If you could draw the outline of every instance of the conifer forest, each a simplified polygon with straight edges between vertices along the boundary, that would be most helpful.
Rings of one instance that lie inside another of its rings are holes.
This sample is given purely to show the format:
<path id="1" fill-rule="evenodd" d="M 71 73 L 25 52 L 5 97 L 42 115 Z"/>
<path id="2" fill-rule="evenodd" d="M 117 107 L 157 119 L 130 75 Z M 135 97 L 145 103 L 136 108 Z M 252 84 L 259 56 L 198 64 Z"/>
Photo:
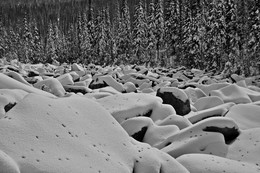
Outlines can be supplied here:
<path id="1" fill-rule="evenodd" d="M 9 0 L 1 0 L 0 5 L 0 58 L 15 59 L 27 63 L 50 63 L 54 61 L 70 63 L 74 62 L 87 64 L 92 63 L 101 65 L 128 64 L 134 64 L 167 67 L 182 65 L 187 67 L 203 69 L 216 62 L 218 69 L 222 69 L 226 61 L 241 65 L 247 72 L 251 64 L 256 64 L 260 59 L 260 0 L 135 0 L 58 0 L 29 0 L 25 1 Z"/>

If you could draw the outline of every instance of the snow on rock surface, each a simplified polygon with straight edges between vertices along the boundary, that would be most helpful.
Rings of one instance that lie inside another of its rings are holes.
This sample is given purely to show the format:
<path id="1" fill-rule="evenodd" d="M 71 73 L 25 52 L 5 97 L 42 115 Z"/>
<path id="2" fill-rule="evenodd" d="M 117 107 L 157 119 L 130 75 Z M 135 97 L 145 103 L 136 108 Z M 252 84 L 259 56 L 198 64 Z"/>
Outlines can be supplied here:
<path id="1" fill-rule="evenodd" d="M 25 97 L 28 93 L 23 90 L 13 89 L 14 90 L 4 89 L 0 89 L 0 119 L 6 116 L 4 115 L 10 110 Z"/>
<path id="2" fill-rule="evenodd" d="M 135 139 L 141 142 L 144 142 L 149 144 L 152 146 L 157 145 L 166 139 L 170 136 L 179 131 L 179 128 L 175 125 L 169 125 L 159 126 L 154 123 L 151 118 L 145 117 L 134 117 L 136 118 L 132 118 L 125 121 L 121 124 L 124 129 L 125 129 L 127 133 Z"/>
<path id="3" fill-rule="evenodd" d="M 159 173 L 161 169 L 166 170 L 174 170 L 182 172 L 188 172 L 172 158 L 166 154 L 145 144 L 133 142 L 131 138 L 127 135 L 119 124 L 98 104 L 88 99 L 77 96 L 70 98 L 63 98 L 55 99 L 33 94 L 29 94 L 5 115 L 9 118 L 0 120 L 1 129 L 0 134 L 1 141 L 0 146 L 1 150 L 11 157 L 19 167 L 21 173 L 37 173 L 43 171 L 47 173 L 62 173 L 99 172 L 131 172 L 136 169 L 136 172 L 147 172 L 145 168 L 151 172 Z M 147 163 L 154 163 L 151 165 Z"/>
<path id="4" fill-rule="evenodd" d="M 226 78 L 199 70 L 195 69 L 190 70 L 182 67 L 176 69 L 156 68 L 150 68 L 135 65 L 102 67 L 92 64 L 87 65 L 71 64 L 23 64 L 15 60 L 11 62 L 2 61 L 0 79 L 0 173 L 78 173 L 82 172 L 131 173 L 169 173 L 196 172 L 200 173 L 239 172 L 250 172 L 255 173 L 260 171 L 260 136 L 260 100 L 259 77 L 245 77 L 234 75 L 230 78 Z"/>
<path id="5" fill-rule="evenodd" d="M 183 129 L 178 133 L 176 133 L 169 137 L 156 147 L 176 158 L 184 154 L 193 153 L 203 153 L 212 154 L 223 157 L 227 154 L 228 145 L 239 135 L 239 131 L 238 127 L 232 119 L 216 117 L 217 118 L 213 118 L 207 119 L 198 123 L 194 126 L 190 126 L 187 128 Z"/>
<path id="6" fill-rule="evenodd" d="M 135 117 L 142 116 L 149 117 L 154 121 L 163 119 L 167 117 L 168 115 L 175 114 L 175 110 L 171 107 L 167 105 L 162 104 L 162 99 L 158 97 L 149 94 L 137 93 L 127 93 L 125 94 L 117 94 L 99 99 L 96 101 L 99 103 L 107 110 L 111 113 L 114 118 L 120 123 L 124 121 L 125 120 Z"/>
<path id="7" fill-rule="evenodd" d="M 65 90 L 62 85 L 59 81 L 58 79 L 50 77 L 50 78 L 45 79 L 34 84 L 34 87 L 40 89 L 38 90 L 42 90 L 53 94 L 54 95 L 59 97 L 64 96 L 65 92 Z"/>
<path id="8" fill-rule="evenodd" d="M 19 167 L 18 166 L 16 162 L 8 155 L 4 152 L 0 150 L 0 173 L 20 173 Z"/>
<path id="9" fill-rule="evenodd" d="M 236 105 L 230 108 L 229 112 L 226 114 L 226 118 L 227 117 L 234 119 L 240 128 L 241 129 L 249 129 L 256 128 L 260 127 L 260 106 L 252 105 L 247 105 L 239 104 L 241 105 Z"/>
<path id="10" fill-rule="evenodd" d="M 224 102 L 221 98 L 220 98 L 216 96 L 211 96 L 209 97 L 203 97 L 197 100 L 194 104 L 194 106 L 197 110 L 198 111 L 204 110 L 207 109 L 218 106 L 225 103 Z"/>
<path id="11" fill-rule="evenodd" d="M 191 173 L 246 173 L 259 173 L 260 171 L 260 170 L 259 166 L 244 162 L 240 162 L 235 160 L 225 158 L 213 155 L 203 154 L 187 154 L 178 158 L 177 160 L 187 168 L 190 172 Z"/>
<path id="12" fill-rule="evenodd" d="M 240 162 L 244 162 L 251 163 L 251 164 L 259 166 L 260 164 L 260 156 L 259 158 L 260 153 L 260 149 L 259 145 L 260 141 L 259 132 L 260 134 L 260 128 L 251 128 L 253 129 L 241 130 L 241 133 L 237 138 L 230 146 L 227 153 L 226 158 L 227 158 L 239 161 Z"/>
<path id="13" fill-rule="evenodd" d="M 250 98 L 243 90 L 243 88 L 238 86 L 234 84 L 227 86 L 218 90 L 211 91 L 210 94 L 212 96 L 217 96 L 221 98 L 222 98 L 225 103 L 229 102 L 233 102 L 237 104 L 242 103 L 248 103 L 252 102 Z"/>
<path id="14" fill-rule="evenodd" d="M 52 94 L 51 94 L 48 92 L 43 91 L 33 87 L 29 86 L 18 81 L 9 77 L 4 74 L 0 73 L 0 89 L 20 89 L 30 93 L 35 93 L 50 97 L 56 97 Z"/>

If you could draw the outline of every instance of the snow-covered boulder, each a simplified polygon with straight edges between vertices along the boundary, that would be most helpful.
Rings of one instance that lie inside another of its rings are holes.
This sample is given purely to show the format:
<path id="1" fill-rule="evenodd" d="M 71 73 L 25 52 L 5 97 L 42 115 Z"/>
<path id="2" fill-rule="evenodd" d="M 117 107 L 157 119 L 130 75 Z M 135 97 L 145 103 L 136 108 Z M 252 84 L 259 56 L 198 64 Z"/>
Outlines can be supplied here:
<path id="1" fill-rule="evenodd" d="M 187 173 L 188 171 L 172 157 L 146 144 L 140 143 L 129 137 L 128 135 L 109 113 L 97 103 L 89 99 L 78 96 L 54 99 L 36 94 L 29 94 L 6 113 L 6 118 L 0 120 L 0 136 L 1 140 L 0 147 L 0 159 L 1 171 L 5 169 L 4 173 L 54 173 L 66 173 L 105 172 L 109 173 L 122 172 L 151 173 L 160 173 L 163 169 L 165 173 L 169 173 L 173 171 L 177 173 Z"/>

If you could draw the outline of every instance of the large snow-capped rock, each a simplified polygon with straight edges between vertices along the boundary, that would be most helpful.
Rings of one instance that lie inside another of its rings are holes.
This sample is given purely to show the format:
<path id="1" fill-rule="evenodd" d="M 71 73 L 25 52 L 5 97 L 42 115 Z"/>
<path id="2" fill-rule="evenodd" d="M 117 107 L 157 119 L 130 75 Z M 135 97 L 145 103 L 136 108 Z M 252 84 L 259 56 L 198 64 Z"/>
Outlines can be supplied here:
<path id="1" fill-rule="evenodd" d="M 1 140 L 0 145 L 0 165 L 8 165 L 4 168 L 6 173 L 43 173 L 67 173 L 104 172 L 108 173 L 123 172 L 157 173 L 162 172 L 188 172 L 182 165 L 168 155 L 146 144 L 140 143 L 129 137 L 128 135 L 110 114 L 97 103 L 86 98 L 75 96 L 64 98 L 55 99 L 36 94 L 28 94 L 7 112 L 4 118 L 0 119 L 0 136 Z"/>
<path id="2" fill-rule="evenodd" d="M 0 89 L 20 89 L 30 93 L 35 93 L 49 97 L 54 97 L 56 96 L 48 92 L 43 91 L 39 89 L 35 88 L 31 86 L 29 86 L 6 75 L 2 73 L 0 73 Z"/>
<path id="3" fill-rule="evenodd" d="M 116 120 L 120 123 L 128 119 L 141 116 L 149 117 L 154 121 L 165 119 L 168 116 L 172 114 L 176 114 L 175 111 L 170 105 L 162 104 L 162 99 L 153 95 L 149 94 L 139 93 L 128 93 L 124 94 L 117 94 L 99 99 L 96 101 L 99 103 L 107 110 L 111 113 Z"/>
<path id="4" fill-rule="evenodd" d="M 260 127 L 260 106 L 255 105 L 239 104 L 240 105 L 236 105 L 230 108 L 229 112 L 226 114 L 226 118 L 227 117 L 234 119 L 240 128 L 241 129 L 247 129 L 256 128 Z"/>
<path id="5" fill-rule="evenodd" d="M 201 121 L 194 125 L 181 130 L 177 133 L 172 134 L 172 135 L 156 146 L 154 146 L 158 148 L 176 158 L 184 154 L 195 153 L 201 153 L 212 154 L 224 157 L 227 152 L 229 144 L 235 140 L 239 134 L 239 129 L 235 122 L 232 119 L 220 117 L 214 117 Z"/>

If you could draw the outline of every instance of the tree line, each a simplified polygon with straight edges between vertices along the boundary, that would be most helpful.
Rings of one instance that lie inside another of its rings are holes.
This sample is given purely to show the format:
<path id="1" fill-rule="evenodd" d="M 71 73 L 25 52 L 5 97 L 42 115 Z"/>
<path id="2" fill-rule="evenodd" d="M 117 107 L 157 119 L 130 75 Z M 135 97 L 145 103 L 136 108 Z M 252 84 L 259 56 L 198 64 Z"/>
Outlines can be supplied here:
<path id="1" fill-rule="evenodd" d="M 51 62 L 54 60 L 70 63 L 74 62 L 93 63 L 103 65 L 118 64 L 122 63 L 129 64 L 148 64 L 151 66 L 163 66 L 184 65 L 188 67 L 204 68 L 209 64 L 216 63 L 220 69 L 226 61 L 239 64 L 244 66 L 245 70 L 249 68 L 250 64 L 259 61 L 260 55 L 260 0 L 162 0 L 140 1 L 134 5 L 134 11 L 130 11 L 128 0 L 116 0 L 112 11 L 109 5 L 97 8 L 90 1 L 78 2 L 73 1 L 60 4 L 43 4 L 36 6 L 12 6 L 11 9 L 15 8 L 17 12 L 17 16 L 5 16 L 0 18 L 0 57 L 16 58 L 22 61 L 35 63 L 42 62 Z M 13 17 L 16 20 L 13 24 L 8 19 Z M 35 15 L 38 11 L 42 11 L 41 15 Z M 47 14 L 45 10 L 53 11 Z M 71 12 L 71 8 L 76 9 Z"/>

